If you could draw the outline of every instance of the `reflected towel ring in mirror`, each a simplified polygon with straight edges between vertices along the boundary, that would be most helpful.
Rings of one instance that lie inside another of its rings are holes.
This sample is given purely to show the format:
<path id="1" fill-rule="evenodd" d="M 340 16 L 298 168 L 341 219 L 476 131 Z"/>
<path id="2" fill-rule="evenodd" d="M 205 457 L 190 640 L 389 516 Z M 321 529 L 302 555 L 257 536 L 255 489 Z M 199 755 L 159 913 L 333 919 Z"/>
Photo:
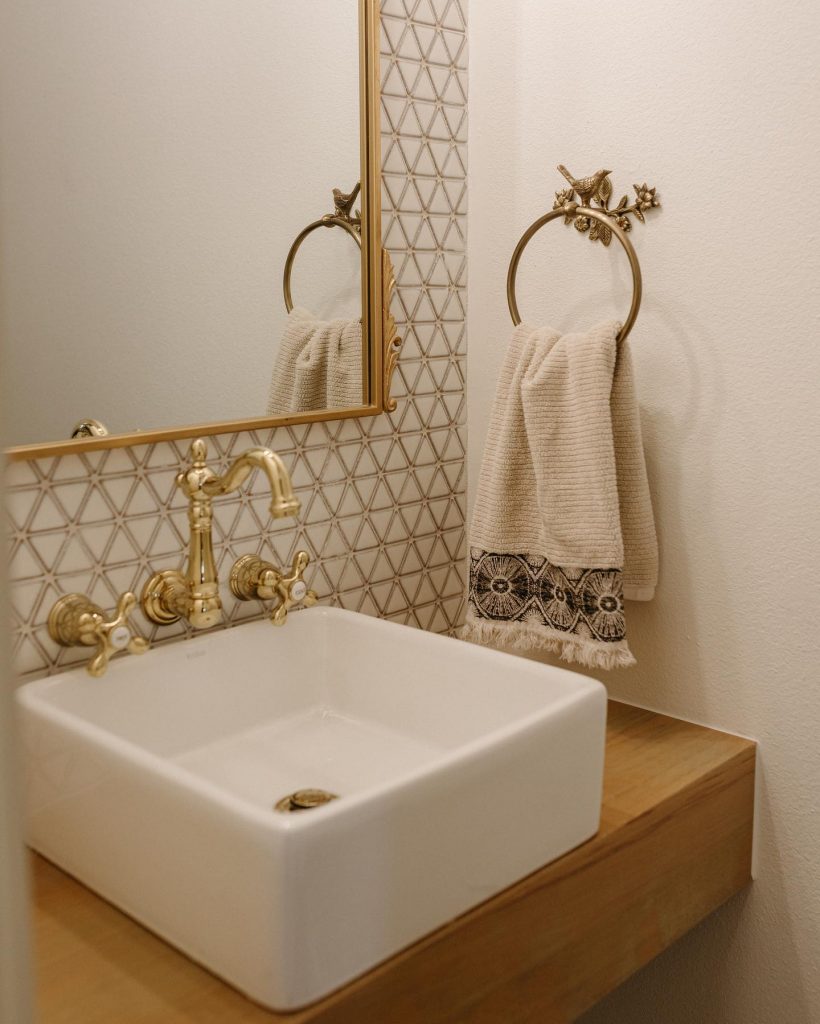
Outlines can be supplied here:
<path id="1" fill-rule="evenodd" d="M 290 313 L 293 308 L 291 285 L 292 270 L 296 255 L 304 239 L 315 230 L 321 227 L 331 228 L 337 226 L 341 227 L 351 235 L 361 250 L 361 217 L 358 211 L 355 215 L 351 215 L 352 208 L 360 190 L 360 181 L 350 193 L 344 194 L 337 188 L 333 189 L 335 209 L 333 214 L 328 214 L 311 223 L 299 233 L 292 244 L 285 261 L 283 280 L 283 289 L 286 310 Z"/>
<path id="2" fill-rule="evenodd" d="M 629 333 L 636 320 L 640 306 L 642 293 L 642 279 L 638 257 L 625 232 L 606 212 L 569 202 L 551 211 L 534 222 L 523 235 L 516 246 L 510 262 L 507 279 L 507 299 L 513 323 L 517 326 L 521 321 L 515 294 L 515 282 L 519 261 L 526 246 L 540 228 L 559 217 L 565 217 L 573 220 L 577 217 L 586 217 L 606 225 L 613 233 L 623 247 L 629 259 L 633 277 L 633 295 L 630 310 L 617 336 L 618 341 L 623 340 Z"/>

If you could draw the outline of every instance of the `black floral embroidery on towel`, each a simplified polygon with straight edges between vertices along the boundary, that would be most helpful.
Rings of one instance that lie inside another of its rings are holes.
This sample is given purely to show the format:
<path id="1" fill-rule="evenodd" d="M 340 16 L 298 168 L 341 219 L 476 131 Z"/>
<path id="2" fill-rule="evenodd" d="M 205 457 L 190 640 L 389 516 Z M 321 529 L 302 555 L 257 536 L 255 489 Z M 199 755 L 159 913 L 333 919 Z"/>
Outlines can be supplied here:
<path id="1" fill-rule="evenodd" d="M 471 549 L 469 601 L 475 616 L 488 620 L 540 624 L 554 630 L 608 643 L 620 641 L 626 638 L 621 570 L 611 568 L 561 568 L 543 558 Z"/>
<path id="2" fill-rule="evenodd" d="M 525 562 L 518 556 L 512 555 L 483 553 L 482 557 L 475 568 L 471 567 L 471 595 L 475 595 L 475 602 L 487 619 L 514 620 L 528 607 L 531 596 L 531 577 Z"/>
<path id="3" fill-rule="evenodd" d="M 589 570 L 582 576 L 580 591 L 584 614 L 597 639 L 612 641 L 623 639 L 625 634 L 625 624 L 623 606 L 623 594 L 621 572 L 617 570 Z"/>
<path id="4" fill-rule="evenodd" d="M 540 599 L 538 610 L 542 613 L 545 623 L 556 629 L 571 632 L 577 624 L 579 613 L 578 597 L 572 584 L 563 571 L 545 560 L 536 575 L 536 592 Z"/>

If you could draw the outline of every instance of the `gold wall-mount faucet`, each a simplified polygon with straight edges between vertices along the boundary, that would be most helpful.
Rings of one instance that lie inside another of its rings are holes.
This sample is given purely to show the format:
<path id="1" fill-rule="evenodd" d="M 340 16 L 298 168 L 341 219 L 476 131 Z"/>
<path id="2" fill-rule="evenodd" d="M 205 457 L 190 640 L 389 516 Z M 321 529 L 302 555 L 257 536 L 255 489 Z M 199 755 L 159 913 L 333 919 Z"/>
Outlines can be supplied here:
<path id="1" fill-rule="evenodd" d="M 217 475 L 206 463 L 207 443 L 201 438 L 193 441 L 190 451 L 191 467 L 177 475 L 177 485 L 189 500 L 190 541 L 186 570 L 165 570 L 154 573 L 143 588 L 141 603 L 145 615 L 155 623 L 170 624 L 183 617 L 193 628 L 206 629 L 219 624 L 222 619 L 222 607 L 212 541 L 212 509 L 213 497 L 239 490 L 254 469 L 261 469 L 267 478 L 271 492 L 270 514 L 274 518 L 283 518 L 297 515 L 301 505 L 293 493 L 289 474 L 280 457 L 268 448 L 251 448 L 239 455 L 223 476 Z"/>

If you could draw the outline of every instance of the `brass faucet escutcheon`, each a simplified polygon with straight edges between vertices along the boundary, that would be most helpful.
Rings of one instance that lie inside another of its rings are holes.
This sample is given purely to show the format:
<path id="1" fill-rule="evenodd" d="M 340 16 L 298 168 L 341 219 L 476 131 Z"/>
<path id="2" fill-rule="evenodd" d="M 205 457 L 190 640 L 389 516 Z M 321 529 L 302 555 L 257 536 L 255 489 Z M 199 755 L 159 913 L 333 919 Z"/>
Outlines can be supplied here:
<path id="1" fill-rule="evenodd" d="M 115 613 L 110 618 L 106 618 L 105 612 L 85 595 L 73 593 L 61 597 L 52 608 L 48 620 L 48 631 L 53 640 L 64 647 L 83 646 L 94 646 L 97 650 L 86 665 L 88 673 L 95 677 L 103 675 L 107 669 L 110 658 L 119 651 L 126 650 L 132 654 L 141 654 L 148 650 L 148 641 L 134 633 L 128 623 L 128 615 L 137 602 L 134 593 L 126 592 L 119 599 Z"/>
<path id="2" fill-rule="evenodd" d="M 172 569 L 154 573 L 143 588 L 141 603 L 146 616 L 153 622 L 169 624 L 183 618 L 195 628 L 211 628 L 222 620 L 222 608 L 212 542 L 212 506 L 213 498 L 239 489 L 256 467 L 264 472 L 271 490 L 270 514 L 274 518 L 296 516 L 301 505 L 293 494 L 290 478 L 282 459 L 268 448 L 252 448 L 239 455 L 223 476 L 218 475 L 206 464 L 207 446 L 203 439 L 197 439 L 190 445 L 191 466 L 177 476 L 177 485 L 189 500 L 190 541 L 187 565 L 184 572 Z"/>
<path id="3" fill-rule="evenodd" d="M 308 589 L 303 580 L 303 574 L 311 558 L 306 551 L 298 551 L 294 557 L 290 573 L 286 575 L 257 555 L 246 555 L 239 558 L 233 567 L 230 576 L 231 591 L 239 600 L 274 600 L 278 602 L 269 617 L 273 625 L 284 625 L 289 610 L 294 604 L 301 603 L 307 608 L 317 602 L 316 592 Z"/>

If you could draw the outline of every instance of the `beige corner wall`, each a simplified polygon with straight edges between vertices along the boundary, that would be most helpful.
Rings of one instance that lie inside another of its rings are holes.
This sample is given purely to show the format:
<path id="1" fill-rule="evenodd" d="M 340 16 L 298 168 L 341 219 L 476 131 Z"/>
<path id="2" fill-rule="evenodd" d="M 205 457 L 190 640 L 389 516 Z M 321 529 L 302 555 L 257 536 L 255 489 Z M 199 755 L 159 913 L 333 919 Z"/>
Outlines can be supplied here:
<path id="1" fill-rule="evenodd" d="M 632 337 L 662 550 L 662 580 L 655 602 L 627 609 L 637 667 L 605 677 L 613 696 L 755 737 L 762 743 L 757 882 L 587 1016 L 586 1024 L 812 1024 L 820 1020 L 820 814 L 820 681 L 816 622 L 820 591 L 820 402 L 820 252 L 817 223 L 809 217 L 820 154 L 819 6 L 809 0 L 769 5 L 728 2 L 568 5 L 538 0 L 512 0 L 500 17 L 497 5 L 471 4 L 469 311 L 469 478 L 474 489 L 497 370 L 510 329 L 503 287 L 510 253 L 525 226 L 550 207 L 562 180 L 554 169 L 560 161 L 578 176 L 611 167 L 617 196 L 648 179 L 662 194 L 663 210 L 633 232 L 645 275 L 645 304 Z M 525 318 L 567 329 L 628 308 L 630 281 L 624 255 L 592 245 L 570 228 L 552 223 L 527 251 L 518 299 Z"/>
<path id="2" fill-rule="evenodd" d="M 4 629 L 0 634 L 0 1020 L 6 1024 L 28 1024 L 32 1019 L 30 978 L 27 881 L 21 831 L 16 746 L 12 707 L 13 679 L 8 652 L 8 636 Z M 0 556 L 0 615 L 5 622 L 8 617 L 5 558 Z M 0 523 L 5 523 L 2 511 L 2 486 L 0 486 Z"/>
<path id="3" fill-rule="evenodd" d="M 31 1020 L 29 944 L 27 894 L 22 842 L 20 834 L 14 751 L 9 711 L 11 688 L 4 672 L 0 697 L 0 809 L 0 940 L 0 1020 L 9 1024 L 27 1024 Z"/>

